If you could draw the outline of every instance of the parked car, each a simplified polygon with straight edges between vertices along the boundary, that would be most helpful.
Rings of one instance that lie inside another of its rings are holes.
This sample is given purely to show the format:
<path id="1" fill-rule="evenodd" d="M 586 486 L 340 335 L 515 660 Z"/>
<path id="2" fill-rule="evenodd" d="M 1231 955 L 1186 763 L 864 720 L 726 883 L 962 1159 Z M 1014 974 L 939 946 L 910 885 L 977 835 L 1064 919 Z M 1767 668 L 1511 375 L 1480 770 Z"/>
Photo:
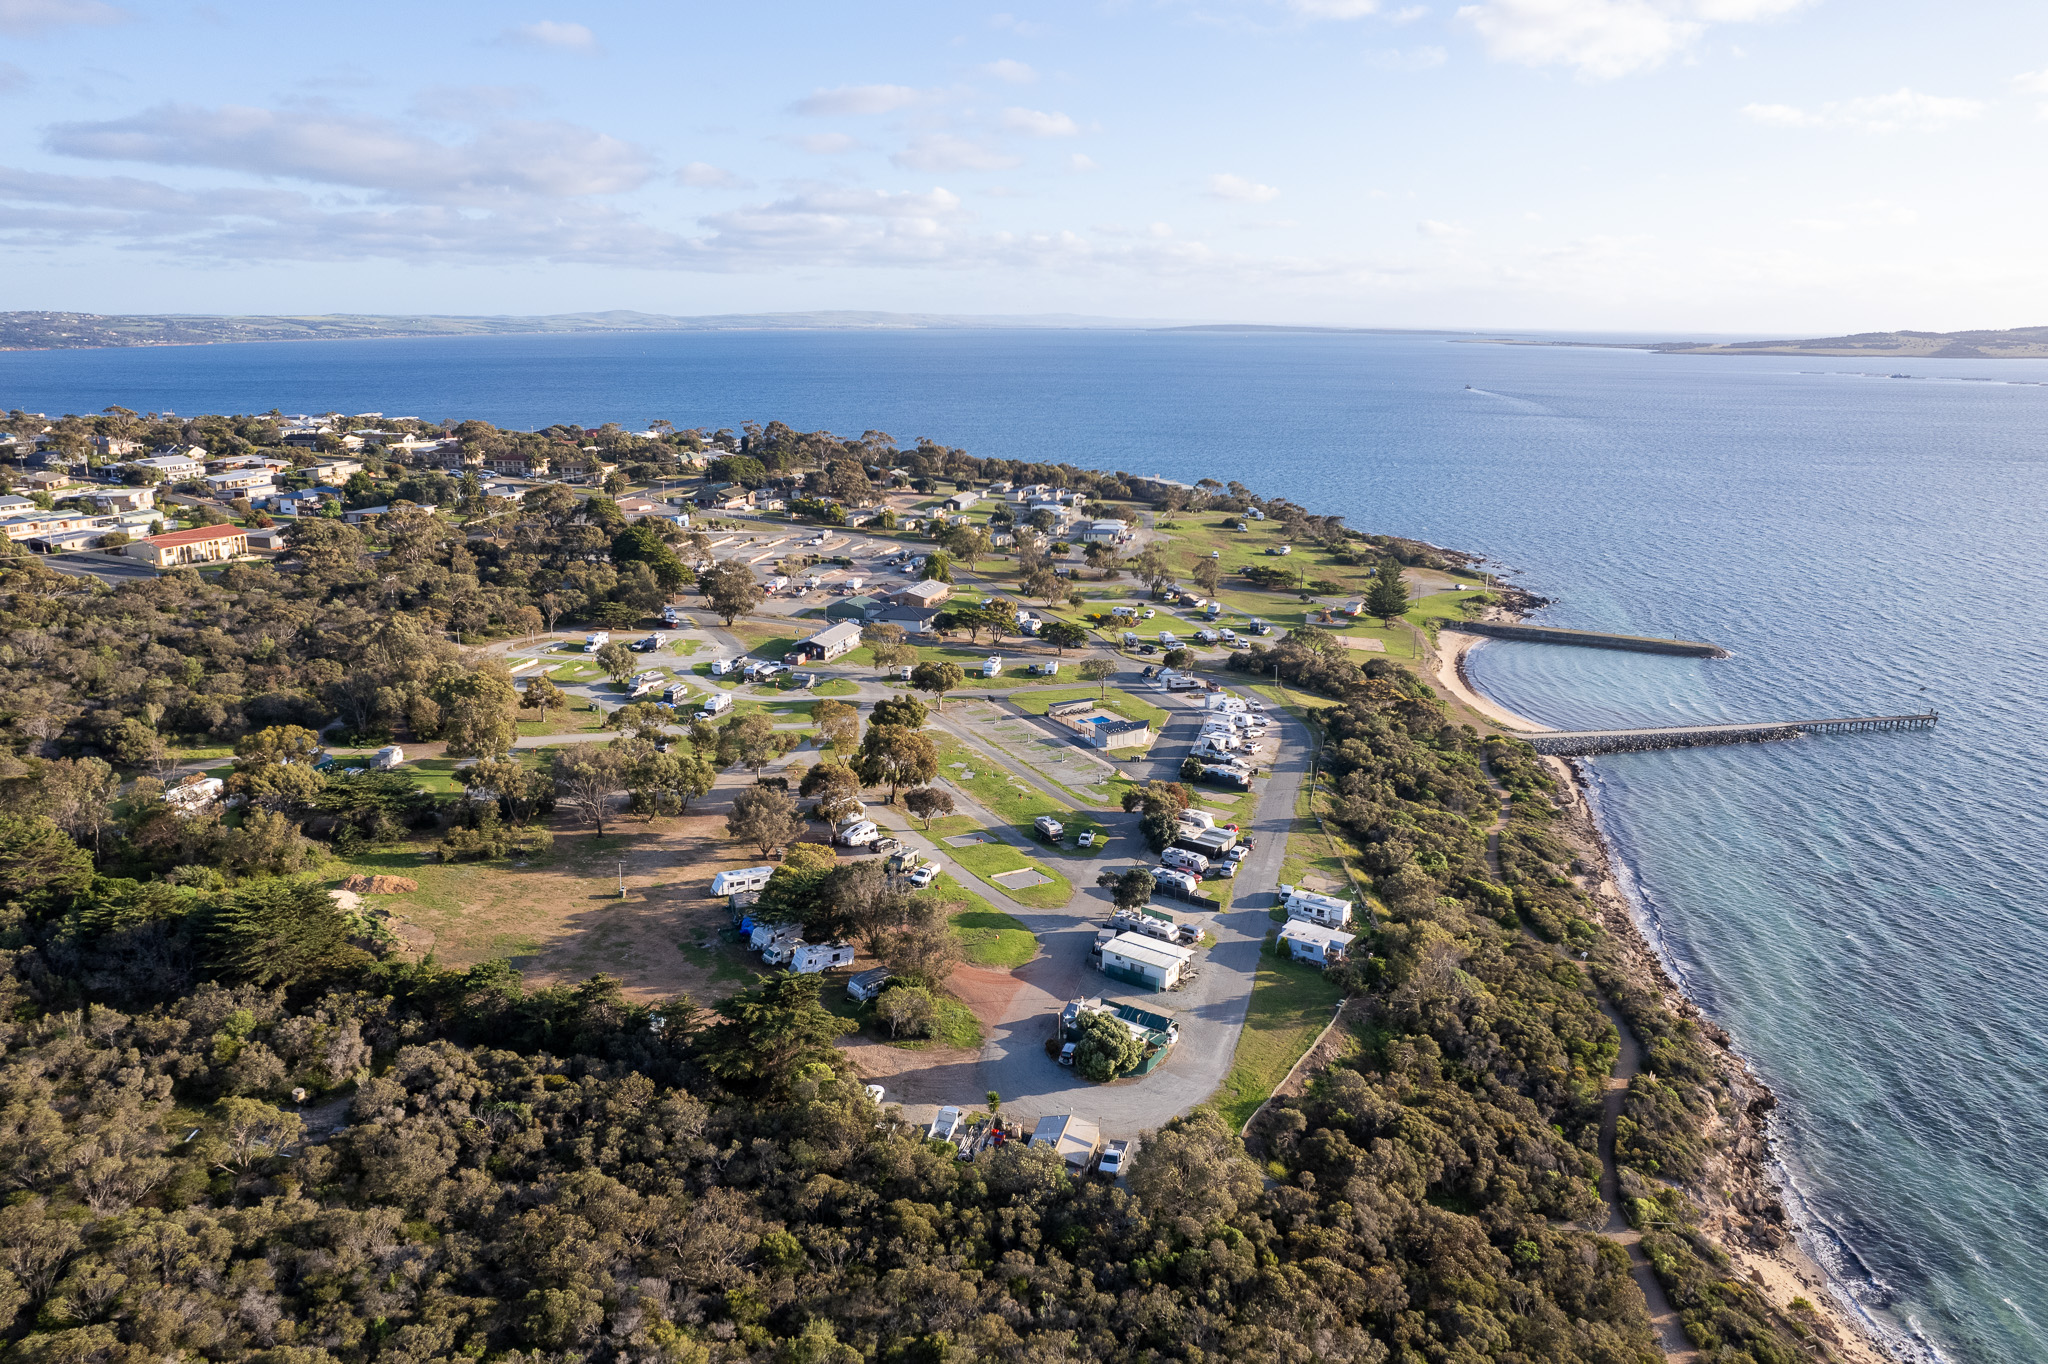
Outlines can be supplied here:
<path id="1" fill-rule="evenodd" d="M 912 870 L 907 879 L 912 886 L 919 888 L 927 887 L 933 883 L 942 870 L 941 865 L 936 863 L 925 863 Z"/>
<path id="2" fill-rule="evenodd" d="M 1087 830 L 1080 833 L 1077 840 L 1077 847 L 1084 849 L 1091 848 L 1094 844 L 1096 837 L 1095 830 Z"/>
<path id="3" fill-rule="evenodd" d="M 1247 854 L 1247 849 L 1241 846 L 1229 849 L 1224 855 L 1227 860 L 1234 863 L 1242 860 Z"/>
<path id="4" fill-rule="evenodd" d="M 1075 1053 L 1077 1049 L 1077 1042 L 1069 1041 L 1064 1044 L 1059 1054 L 1058 1064 L 1071 1067 L 1075 1064 Z"/>
<path id="5" fill-rule="evenodd" d="M 1129 1152 L 1130 1144 L 1129 1140 L 1115 1140 L 1108 1143 L 1097 1165 L 1097 1173 L 1105 1178 L 1113 1180 L 1122 1175 Z"/>
<path id="6" fill-rule="evenodd" d="M 1144 655 L 1153 655 L 1159 652 L 1157 645 L 1149 643 L 1140 646 L 1138 652 Z"/>
<path id="7" fill-rule="evenodd" d="M 1141 612 L 1143 619 L 1153 619 L 1157 612 L 1152 608 L 1148 607 Z"/>

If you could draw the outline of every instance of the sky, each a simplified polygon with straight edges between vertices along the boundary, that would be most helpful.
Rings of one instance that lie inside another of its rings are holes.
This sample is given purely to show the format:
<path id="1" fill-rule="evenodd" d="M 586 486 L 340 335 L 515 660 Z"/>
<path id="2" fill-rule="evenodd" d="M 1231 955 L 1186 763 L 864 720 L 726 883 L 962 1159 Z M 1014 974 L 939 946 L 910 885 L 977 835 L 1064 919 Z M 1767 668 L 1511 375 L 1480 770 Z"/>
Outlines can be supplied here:
<path id="1" fill-rule="evenodd" d="M 1119 0 L 993 9 L 955 3 L 540 3 L 154 4 L 139 0 L 0 0 L 0 308 L 107 312 L 524 314 L 624 308 L 683 314 L 849 309 L 1364 326 L 1770 335 L 2048 325 L 2039 225 L 2048 206 L 2048 5 L 2001 0 L 1930 6 L 1922 0 Z"/>

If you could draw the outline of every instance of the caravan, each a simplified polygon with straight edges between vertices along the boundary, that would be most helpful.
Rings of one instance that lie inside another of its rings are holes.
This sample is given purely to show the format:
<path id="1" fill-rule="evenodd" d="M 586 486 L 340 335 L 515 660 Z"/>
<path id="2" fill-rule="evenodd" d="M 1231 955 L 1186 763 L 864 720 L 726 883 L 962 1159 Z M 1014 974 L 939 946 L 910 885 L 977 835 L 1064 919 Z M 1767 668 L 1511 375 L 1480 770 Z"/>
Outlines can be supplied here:
<path id="1" fill-rule="evenodd" d="M 697 720 L 710 721 L 730 710 L 733 705 L 733 698 L 729 693 L 719 692 L 706 697 L 705 703 L 696 713 Z"/>
<path id="2" fill-rule="evenodd" d="M 725 895 L 742 891 L 759 891 L 765 887 L 774 870 L 772 866 L 757 867 L 720 872 L 712 878 L 711 891 L 713 895 Z"/>

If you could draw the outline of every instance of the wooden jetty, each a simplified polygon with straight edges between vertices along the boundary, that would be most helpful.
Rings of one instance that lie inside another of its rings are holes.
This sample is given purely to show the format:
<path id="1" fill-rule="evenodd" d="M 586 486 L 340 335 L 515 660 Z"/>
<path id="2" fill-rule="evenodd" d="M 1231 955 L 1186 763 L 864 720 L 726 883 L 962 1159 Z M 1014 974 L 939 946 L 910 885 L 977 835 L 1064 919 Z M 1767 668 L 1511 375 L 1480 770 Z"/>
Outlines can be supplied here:
<path id="1" fill-rule="evenodd" d="M 1539 753 L 1558 756 L 1579 756 L 1737 743 L 1775 742 L 1813 734 L 1931 729 L 1938 723 L 1938 712 L 1924 714 L 1830 718 L 1826 719 L 1578 731 L 1515 732 L 1515 736 L 1529 742 Z"/>
<path id="2" fill-rule="evenodd" d="M 1518 641 L 1570 645 L 1636 652 L 1695 657 L 1726 658 L 1730 652 L 1719 645 L 1697 641 L 1636 636 L 1513 623 L 1443 619 L 1438 622 L 1440 628 L 1493 638 Z"/>

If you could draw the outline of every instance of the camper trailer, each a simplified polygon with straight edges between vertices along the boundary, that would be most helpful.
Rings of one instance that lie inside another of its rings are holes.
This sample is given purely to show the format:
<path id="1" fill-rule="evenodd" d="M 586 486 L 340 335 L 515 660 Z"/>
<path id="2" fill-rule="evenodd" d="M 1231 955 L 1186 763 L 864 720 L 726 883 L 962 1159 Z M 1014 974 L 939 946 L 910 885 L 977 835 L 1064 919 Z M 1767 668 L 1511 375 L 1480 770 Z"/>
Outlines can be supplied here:
<path id="1" fill-rule="evenodd" d="M 586 652 L 595 652 L 610 642 L 611 638 L 608 632 L 593 632 L 586 636 L 585 647 Z"/>
<path id="2" fill-rule="evenodd" d="M 720 657 L 712 660 L 710 666 L 711 675 L 722 676 L 729 675 L 734 669 L 736 660 L 728 657 Z"/>
<path id="3" fill-rule="evenodd" d="M 720 692 L 707 697 L 703 706 L 699 708 L 696 718 L 708 721 L 730 710 L 734 704 L 730 694 Z"/>
<path id="4" fill-rule="evenodd" d="M 1000 675 L 1004 664 L 1000 656 L 991 655 L 985 661 L 981 670 L 981 676 L 985 678 L 994 678 Z"/>
<path id="5" fill-rule="evenodd" d="M 758 891 L 765 887 L 774 870 L 772 866 L 757 867 L 720 872 L 712 878 L 711 891 L 713 895 L 726 895 L 742 891 Z"/>
<path id="6" fill-rule="evenodd" d="M 799 974 L 814 974 L 839 967 L 852 965 L 855 960 L 855 948 L 851 943 L 805 944 L 795 945 L 789 965 L 792 972 Z"/>
<path id="7" fill-rule="evenodd" d="M 1161 854 L 1161 860 L 1164 865 L 1199 875 L 1208 873 L 1210 863 L 1207 857 L 1179 847 L 1169 847 Z"/>

